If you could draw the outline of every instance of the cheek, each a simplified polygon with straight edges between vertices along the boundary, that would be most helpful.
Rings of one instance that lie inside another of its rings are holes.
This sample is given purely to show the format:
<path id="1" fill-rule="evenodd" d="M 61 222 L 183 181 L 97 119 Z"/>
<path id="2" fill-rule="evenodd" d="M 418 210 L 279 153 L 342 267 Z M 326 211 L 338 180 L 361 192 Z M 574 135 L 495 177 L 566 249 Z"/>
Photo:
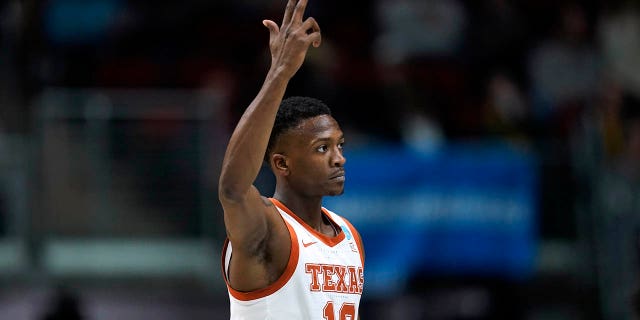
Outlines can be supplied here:
<path id="1" fill-rule="evenodd" d="M 318 159 L 313 157 L 309 157 L 309 158 L 296 162 L 294 171 L 298 179 L 302 179 L 317 180 L 316 176 L 317 177 L 322 175 L 323 171 L 322 162 Z"/>
<path id="2" fill-rule="evenodd" d="M 299 179 L 304 180 L 309 180 L 313 181 L 318 174 L 317 169 L 313 165 L 307 164 L 307 165 L 299 167 L 298 170 L 297 175 Z"/>

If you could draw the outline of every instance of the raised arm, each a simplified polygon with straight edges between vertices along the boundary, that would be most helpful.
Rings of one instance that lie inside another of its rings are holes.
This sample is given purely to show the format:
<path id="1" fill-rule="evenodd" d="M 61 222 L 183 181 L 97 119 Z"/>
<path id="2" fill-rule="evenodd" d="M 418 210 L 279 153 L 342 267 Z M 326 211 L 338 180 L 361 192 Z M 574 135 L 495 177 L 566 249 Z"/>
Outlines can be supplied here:
<path id="1" fill-rule="evenodd" d="M 224 158 L 219 183 L 219 198 L 224 210 L 224 217 L 227 234 L 234 247 L 234 253 L 238 250 L 252 251 L 266 239 L 270 231 L 270 221 L 268 215 L 275 210 L 267 204 L 253 184 L 261 166 L 277 111 L 285 92 L 288 83 L 303 63 L 308 49 L 310 45 L 319 46 L 321 39 L 319 27 L 314 18 L 302 19 L 307 0 L 289 0 L 285 12 L 281 26 L 270 20 L 264 20 L 263 24 L 269 29 L 269 43 L 271 54 L 271 65 L 260 91 L 245 111 L 231 136 Z"/>

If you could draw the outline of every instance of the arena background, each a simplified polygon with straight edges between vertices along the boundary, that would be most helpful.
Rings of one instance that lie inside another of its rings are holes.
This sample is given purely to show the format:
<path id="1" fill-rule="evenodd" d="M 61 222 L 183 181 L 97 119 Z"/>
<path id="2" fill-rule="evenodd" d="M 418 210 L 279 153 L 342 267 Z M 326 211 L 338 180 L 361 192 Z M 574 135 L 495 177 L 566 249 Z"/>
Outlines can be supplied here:
<path id="1" fill-rule="evenodd" d="M 635 319 L 633 293 L 639 288 L 640 201 L 640 6 L 637 1 L 497 0 L 310 0 L 306 15 L 316 17 L 322 29 L 323 45 L 311 50 L 304 65 L 291 82 L 287 95 L 311 95 L 327 102 L 346 133 L 347 180 L 345 195 L 325 200 L 328 207 L 344 214 L 361 230 L 367 252 L 366 284 L 361 307 L 362 319 Z M 228 300 L 218 265 L 224 230 L 216 188 L 220 162 L 230 131 L 261 85 L 269 63 L 267 31 L 260 22 L 266 18 L 280 21 L 285 0 L 161 0 L 6 0 L 0 3 L 0 319 L 16 320 L 65 319 L 228 319 Z M 264 194 L 272 192 L 273 179 L 265 169 L 256 182 Z"/>

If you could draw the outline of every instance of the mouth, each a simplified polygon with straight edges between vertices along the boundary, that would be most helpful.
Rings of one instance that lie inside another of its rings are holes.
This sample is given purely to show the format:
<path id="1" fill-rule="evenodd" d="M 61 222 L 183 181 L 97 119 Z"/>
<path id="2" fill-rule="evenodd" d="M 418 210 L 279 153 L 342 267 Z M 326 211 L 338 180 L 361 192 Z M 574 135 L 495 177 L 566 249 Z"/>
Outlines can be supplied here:
<path id="1" fill-rule="evenodd" d="M 342 170 L 331 176 L 330 177 L 329 179 L 331 180 L 344 181 L 345 179 L 345 172 L 346 171 Z"/>

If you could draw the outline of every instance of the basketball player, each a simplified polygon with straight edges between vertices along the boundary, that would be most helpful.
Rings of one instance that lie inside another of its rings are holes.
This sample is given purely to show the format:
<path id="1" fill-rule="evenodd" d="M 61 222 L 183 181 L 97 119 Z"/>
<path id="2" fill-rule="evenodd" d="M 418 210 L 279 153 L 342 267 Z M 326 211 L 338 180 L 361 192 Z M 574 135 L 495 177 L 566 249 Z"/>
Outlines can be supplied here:
<path id="1" fill-rule="evenodd" d="M 223 162 L 219 186 L 219 198 L 224 210 L 224 218 L 228 239 L 225 243 L 223 253 L 223 273 L 229 293 L 231 319 L 323 319 L 334 320 L 357 319 L 359 303 L 363 288 L 364 253 L 359 234 L 347 220 L 322 207 L 322 196 L 342 194 L 345 180 L 342 131 L 326 105 L 317 99 L 302 97 L 283 99 L 288 83 L 302 64 L 310 46 L 318 47 L 321 42 L 320 27 L 312 17 L 302 19 L 308 0 L 288 0 L 281 26 L 270 20 L 264 20 L 263 24 L 268 28 L 271 64 L 262 87 L 241 118 L 230 139 Z M 263 198 L 253 184 L 264 158 L 276 176 L 276 188 L 272 198 Z"/>

